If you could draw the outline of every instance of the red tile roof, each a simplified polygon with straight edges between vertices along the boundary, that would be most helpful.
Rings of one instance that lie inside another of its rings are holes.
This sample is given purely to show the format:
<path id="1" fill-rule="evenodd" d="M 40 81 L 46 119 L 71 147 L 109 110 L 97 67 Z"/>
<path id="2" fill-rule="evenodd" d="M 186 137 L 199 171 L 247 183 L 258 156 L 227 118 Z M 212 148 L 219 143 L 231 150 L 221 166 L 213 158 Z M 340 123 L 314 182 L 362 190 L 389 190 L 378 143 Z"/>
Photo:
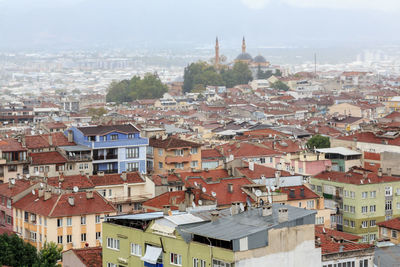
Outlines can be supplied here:
<path id="1" fill-rule="evenodd" d="M 359 185 L 366 184 L 373 184 L 389 182 L 400 182 L 400 178 L 391 176 L 387 176 L 383 175 L 382 177 L 378 177 L 376 173 L 369 172 L 365 175 L 368 177 L 364 179 L 363 174 L 356 172 L 352 171 L 347 172 L 347 173 L 331 171 L 324 171 L 314 176 L 314 178 L 318 179 L 327 180 L 335 182 L 351 184 Z"/>
<path id="2" fill-rule="evenodd" d="M 387 144 L 390 145 L 400 146 L 400 137 L 397 137 L 393 139 L 388 138 L 384 138 L 376 136 L 374 133 L 370 132 L 359 132 L 361 133 L 356 133 L 352 135 L 338 137 L 337 139 L 341 140 L 345 140 L 352 141 L 356 138 L 357 138 L 357 142 L 374 143 L 378 144 L 382 144 L 384 142 L 382 141 L 387 141 Z"/>
<path id="3" fill-rule="evenodd" d="M 47 129 L 52 129 L 67 128 L 67 127 L 64 123 L 60 122 L 46 122 L 48 123 L 44 123 L 45 127 L 49 128 Z"/>
<path id="4" fill-rule="evenodd" d="M 0 196 L 5 196 L 9 198 L 14 196 L 22 192 L 27 189 L 31 186 L 30 181 L 26 180 L 15 180 L 15 185 L 13 185 L 10 189 L 9 184 L 10 183 L 6 183 L 0 184 Z"/>
<path id="5" fill-rule="evenodd" d="M 92 181 L 85 176 L 81 175 L 74 175 L 70 176 L 61 176 L 62 180 L 63 181 L 60 181 L 58 176 L 56 177 L 49 177 L 47 181 L 48 184 L 52 186 L 57 187 L 61 184 L 61 188 L 65 190 L 71 190 L 76 186 L 80 189 L 87 189 L 94 188 L 94 185 Z"/>
<path id="6" fill-rule="evenodd" d="M 253 171 L 248 168 L 249 167 L 244 167 L 236 168 L 241 174 L 248 178 L 253 179 L 260 179 L 263 175 L 267 178 L 275 178 L 275 172 L 279 170 L 272 168 L 258 164 L 254 164 L 254 169 Z M 281 176 L 285 177 L 290 176 L 292 176 L 289 172 L 282 170 L 281 171 Z M 247 165 L 249 163 L 245 162 L 246 166 Z"/>
<path id="7" fill-rule="evenodd" d="M 72 250 L 85 266 L 90 267 L 102 266 L 102 247 L 85 247 L 87 248 L 76 249 L 72 249 Z"/>
<path id="8" fill-rule="evenodd" d="M 182 182 L 182 183 L 189 178 L 195 178 L 210 179 L 210 177 L 212 181 L 217 181 L 222 178 L 226 178 L 229 177 L 227 170 L 223 169 L 215 169 L 211 170 L 205 171 L 183 172 L 178 172 L 170 174 L 156 175 L 153 176 L 153 182 L 157 185 L 161 185 L 161 180 L 162 176 L 167 177 L 167 181 L 170 182 Z"/>
<path id="9" fill-rule="evenodd" d="M 223 155 L 216 149 L 202 149 L 201 154 L 202 159 L 206 159 L 215 158 L 215 159 L 219 158 L 223 158 Z"/>
<path id="10" fill-rule="evenodd" d="M 288 201 L 294 200 L 309 199 L 315 199 L 320 198 L 319 195 L 318 195 L 304 185 L 300 185 L 302 186 L 295 186 L 281 187 L 280 189 L 282 193 L 286 193 L 288 196 Z M 294 197 L 292 197 L 291 198 L 290 193 L 292 189 L 294 193 Z M 301 196 L 301 189 L 305 190 L 304 191 L 304 196 Z"/>
<path id="11" fill-rule="evenodd" d="M 86 196 L 86 192 L 70 193 L 66 193 L 59 195 L 53 194 L 51 198 L 46 200 L 42 197 L 38 198 L 38 192 L 36 191 L 35 195 L 31 194 L 26 195 L 26 196 L 14 203 L 14 207 L 31 213 L 38 214 L 49 217 L 55 217 L 76 216 L 89 214 L 112 213 L 116 211 L 114 207 L 103 198 L 97 191 L 93 191 L 93 198 L 88 199 Z M 71 206 L 68 201 L 68 197 L 74 197 L 75 206 Z"/>
<path id="12" fill-rule="evenodd" d="M 229 144 L 225 144 L 218 147 L 218 149 L 221 149 L 221 153 L 226 157 L 229 157 L 229 155 L 233 155 L 236 158 L 250 157 L 254 157 L 267 156 L 281 154 L 276 151 L 272 150 L 260 145 L 257 145 L 245 142 L 240 142 L 242 143 Z"/>
<path id="13" fill-rule="evenodd" d="M 360 238 L 360 236 L 355 235 L 339 231 L 328 228 L 322 226 L 316 225 L 315 228 L 315 233 L 316 235 L 320 235 L 325 234 L 336 239 L 339 240 L 345 240 L 349 241 L 358 242 Z"/>
<path id="14" fill-rule="evenodd" d="M 377 223 L 377 225 L 383 227 L 391 229 L 398 230 L 400 231 L 400 217 L 397 217 L 383 222 Z"/>
<path id="15" fill-rule="evenodd" d="M 146 207 L 150 210 L 154 207 L 154 210 L 158 210 L 162 209 L 164 205 L 170 205 L 172 210 L 177 210 L 179 204 L 184 203 L 185 199 L 185 191 L 175 191 L 171 192 L 167 192 L 146 201 L 141 204 Z M 194 193 L 194 202 L 197 206 L 199 200 L 205 200 L 213 201 L 217 200 L 208 193 L 204 193 L 199 189 L 192 188 L 192 192 Z"/>
<path id="16" fill-rule="evenodd" d="M 138 172 L 127 172 L 126 175 L 126 181 L 125 181 L 121 178 L 122 174 L 105 174 L 102 176 L 98 175 L 94 175 L 90 177 L 91 182 L 96 186 L 113 185 L 128 183 L 144 183 L 145 181 Z"/>
<path id="17" fill-rule="evenodd" d="M 66 136 L 61 132 L 57 132 L 55 133 L 46 134 L 38 135 L 27 135 L 25 138 L 26 147 L 29 149 L 33 149 L 46 148 L 51 147 L 49 143 L 50 138 L 48 136 L 52 136 L 53 147 L 62 146 L 68 146 L 77 145 L 73 142 L 68 142 L 68 140 Z"/>
<path id="18" fill-rule="evenodd" d="M 4 140 L 0 140 L 0 150 L 3 152 L 23 151 L 27 151 L 27 149 L 23 147 L 21 143 L 14 139 L 6 139 Z"/>
<path id="19" fill-rule="evenodd" d="M 163 140 L 161 138 L 157 139 L 158 138 L 153 138 L 149 139 L 149 146 L 155 147 L 158 148 L 170 149 L 188 147 L 199 147 L 202 145 L 201 144 L 176 138 L 174 137 L 169 137 Z"/>
<path id="20" fill-rule="evenodd" d="M 63 164 L 67 162 L 67 161 L 59 152 L 55 151 L 50 151 L 52 152 L 44 152 L 34 153 L 30 153 L 30 157 L 32 158 L 32 165 L 37 165 L 56 164 Z"/>

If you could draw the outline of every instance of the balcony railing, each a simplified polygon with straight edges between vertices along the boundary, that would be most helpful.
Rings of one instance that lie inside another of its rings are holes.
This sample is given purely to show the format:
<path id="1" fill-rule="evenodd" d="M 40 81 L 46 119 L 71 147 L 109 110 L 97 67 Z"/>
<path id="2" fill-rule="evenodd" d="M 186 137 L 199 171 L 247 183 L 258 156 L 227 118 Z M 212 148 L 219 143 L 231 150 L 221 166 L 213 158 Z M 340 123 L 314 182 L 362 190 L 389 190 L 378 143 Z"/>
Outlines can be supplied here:
<path id="1" fill-rule="evenodd" d="M 68 155 L 67 158 L 70 161 L 91 161 L 91 157 L 90 154 L 86 154 L 88 155 L 78 155 L 72 156 Z"/>
<path id="2" fill-rule="evenodd" d="M 118 155 L 116 154 L 108 154 L 106 155 L 95 155 L 93 156 L 93 160 L 102 160 L 117 159 L 118 157 Z"/>
<path id="3" fill-rule="evenodd" d="M 114 169 L 110 170 L 101 170 L 93 171 L 94 176 L 95 175 L 99 173 L 99 172 L 103 172 L 105 174 L 109 174 L 118 173 L 118 169 Z"/>

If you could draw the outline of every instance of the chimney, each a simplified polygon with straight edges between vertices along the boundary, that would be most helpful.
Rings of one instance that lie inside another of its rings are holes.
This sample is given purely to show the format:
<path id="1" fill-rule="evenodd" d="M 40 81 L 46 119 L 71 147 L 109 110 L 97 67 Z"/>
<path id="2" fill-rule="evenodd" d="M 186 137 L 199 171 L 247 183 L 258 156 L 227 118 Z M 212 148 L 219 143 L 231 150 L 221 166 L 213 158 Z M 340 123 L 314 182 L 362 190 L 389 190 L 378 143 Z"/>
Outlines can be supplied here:
<path id="1" fill-rule="evenodd" d="M 53 146 L 53 137 L 50 133 L 48 136 L 48 140 L 49 146 Z"/>
<path id="2" fill-rule="evenodd" d="M 331 165 L 327 165 L 326 168 L 326 172 L 331 172 L 332 168 L 332 166 Z"/>
<path id="3" fill-rule="evenodd" d="M 218 211 L 215 210 L 211 212 L 211 222 L 216 222 L 219 216 L 219 215 Z"/>
<path id="4" fill-rule="evenodd" d="M 280 208 L 278 211 L 278 219 L 279 223 L 285 222 L 288 221 L 288 209 L 286 208 Z"/>
<path id="5" fill-rule="evenodd" d="M 121 173 L 121 177 L 123 181 L 127 181 L 127 175 L 126 171 L 124 171 Z"/>
<path id="6" fill-rule="evenodd" d="M 63 182 L 64 181 L 64 177 L 63 173 L 59 173 L 59 177 L 58 178 L 59 182 Z"/>
<path id="7" fill-rule="evenodd" d="M 368 177 L 368 173 L 369 172 L 365 171 L 363 173 L 363 179 L 367 179 Z"/>
<path id="8" fill-rule="evenodd" d="M 266 206 L 262 206 L 262 216 L 264 217 L 272 215 L 272 206 L 270 205 L 264 205 Z"/>
<path id="9" fill-rule="evenodd" d="M 74 201 L 74 197 L 73 196 L 69 196 L 71 197 L 68 197 L 68 203 L 72 206 L 76 205 L 75 204 Z"/>
<path id="10" fill-rule="evenodd" d="M 38 197 L 40 198 L 44 196 L 44 189 L 43 188 L 39 188 L 38 191 Z"/>
<path id="11" fill-rule="evenodd" d="M 51 191 L 46 190 L 44 193 L 44 201 L 45 201 L 51 198 L 52 194 Z"/>
<path id="12" fill-rule="evenodd" d="M 228 191 L 229 193 L 233 193 L 233 184 L 232 183 L 228 183 Z"/>
<path id="13" fill-rule="evenodd" d="M 231 213 L 232 215 L 236 215 L 236 214 L 240 213 L 240 202 L 232 202 L 231 209 Z"/>
<path id="14" fill-rule="evenodd" d="M 383 172 L 382 168 L 379 168 L 377 174 L 378 177 L 382 177 L 383 173 L 381 172 Z"/>
<path id="15" fill-rule="evenodd" d="M 228 168 L 228 175 L 230 178 L 233 174 L 232 173 L 232 168 Z"/>
<path id="16" fill-rule="evenodd" d="M 342 253 L 344 249 L 344 246 L 342 245 L 340 245 L 339 249 L 339 253 Z"/>
<path id="17" fill-rule="evenodd" d="M 86 198 L 89 199 L 93 199 L 94 198 L 93 193 L 93 191 L 86 191 Z"/>
<path id="18" fill-rule="evenodd" d="M 280 178 L 281 174 L 281 171 L 275 171 L 275 178 Z"/>
<path id="19" fill-rule="evenodd" d="M 190 207 L 194 199 L 194 195 L 193 194 L 192 189 L 193 188 L 189 187 L 185 190 L 185 202 L 184 202 L 186 207 Z"/>
<path id="20" fill-rule="evenodd" d="M 12 188 L 13 188 L 15 184 L 15 180 L 16 179 L 12 178 L 10 179 L 9 180 L 9 186 L 7 187 Z"/>
<path id="21" fill-rule="evenodd" d="M 290 189 L 289 196 L 291 198 L 295 198 L 295 190 L 294 189 Z"/>
<path id="22" fill-rule="evenodd" d="M 99 176 L 104 176 L 104 171 L 100 171 L 96 174 Z"/>
<path id="23" fill-rule="evenodd" d="M 72 130 L 68 130 L 68 136 L 67 134 L 68 142 L 73 142 L 74 137 L 73 139 L 73 137 L 74 135 Z"/>
<path id="24" fill-rule="evenodd" d="M 391 176 L 392 174 L 392 172 L 391 168 L 387 168 L 387 176 Z"/>
<path id="25" fill-rule="evenodd" d="M 300 188 L 300 195 L 301 197 L 305 197 L 304 190 L 304 188 Z"/>
<path id="26" fill-rule="evenodd" d="M 168 216 L 169 215 L 170 205 L 163 205 L 163 214 L 164 216 Z"/>

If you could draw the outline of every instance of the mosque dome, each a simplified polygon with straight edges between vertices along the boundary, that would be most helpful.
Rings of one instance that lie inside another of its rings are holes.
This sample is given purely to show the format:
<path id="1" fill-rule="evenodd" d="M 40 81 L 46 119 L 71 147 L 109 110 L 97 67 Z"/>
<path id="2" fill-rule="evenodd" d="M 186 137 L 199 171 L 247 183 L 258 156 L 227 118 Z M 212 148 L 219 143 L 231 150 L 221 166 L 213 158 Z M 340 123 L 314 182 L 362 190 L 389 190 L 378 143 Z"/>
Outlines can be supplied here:
<path id="1" fill-rule="evenodd" d="M 248 53 L 244 52 L 246 53 L 242 53 L 237 56 L 236 60 L 241 60 L 252 61 L 252 56 Z"/>
<path id="2" fill-rule="evenodd" d="M 253 62 L 256 63 L 265 63 L 267 62 L 265 58 L 263 56 L 259 55 L 258 54 L 255 58 L 254 56 Z"/>

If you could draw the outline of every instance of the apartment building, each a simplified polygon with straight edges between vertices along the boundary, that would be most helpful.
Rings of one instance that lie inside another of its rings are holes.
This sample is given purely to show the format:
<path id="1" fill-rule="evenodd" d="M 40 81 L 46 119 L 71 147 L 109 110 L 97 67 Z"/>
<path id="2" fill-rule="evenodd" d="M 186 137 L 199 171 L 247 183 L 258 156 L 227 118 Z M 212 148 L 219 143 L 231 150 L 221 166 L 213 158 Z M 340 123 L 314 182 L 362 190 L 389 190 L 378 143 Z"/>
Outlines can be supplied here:
<path id="1" fill-rule="evenodd" d="M 377 223 L 385 221 L 400 216 L 400 179 L 396 177 L 385 175 L 380 171 L 376 173 L 360 168 L 354 168 L 345 173 L 332 171 L 328 169 L 312 177 L 310 181 L 310 186 L 313 191 L 325 198 L 325 207 L 334 210 L 336 214 L 335 218 L 338 230 L 361 236 L 364 242 L 375 241 L 378 236 L 378 230 Z"/>
<path id="2" fill-rule="evenodd" d="M 146 148 L 148 144 L 148 139 L 146 138 L 140 137 L 140 132 L 136 127 L 131 124 L 125 124 L 123 125 L 105 125 L 82 127 L 72 127 L 65 132 L 69 140 L 74 140 L 76 143 L 90 148 L 93 162 L 93 174 L 96 174 L 100 172 L 109 173 L 120 173 L 124 171 L 130 172 L 134 171 L 138 171 L 142 173 L 146 173 Z"/>
<path id="3" fill-rule="evenodd" d="M 30 162 L 27 151 L 29 151 L 24 147 L 23 147 L 22 143 L 15 139 L 5 139 L 0 141 L 0 149 L 1 153 L 0 166 L 0 180 L 6 183 L 12 178 L 18 178 L 25 174 L 29 173 L 28 165 Z"/>
<path id="4" fill-rule="evenodd" d="M 377 224 L 379 228 L 379 240 L 386 241 L 386 240 L 391 242 L 395 244 L 400 244 L 400 217 L 396 217 L 398 218 L 393 218 L 393 219 L 378 223 Z"/>
<path id="5" fill-rule="evenodd" d="M 42 188 L 33 191 L 19 200 L 13 205 L 14 231 L 22 238 L 39 249 L 42 247 L 45 242 L 54 242 L 65 250 L 73 248 L 82 248 L 86 246 L 99 246 L 102 233 L 102 222 L 106 216 L 116 214 L 116 209 L 96 191 L 69 193 L 60 193 L 56 189 L 51 190 Z"/>
<path id="6" fill-rule="evenodd" d="M 160 138 L 151 138 L 149 141 L 149 145 L 151 148 L 149 152 L 148 161 L 151 161 L 152 163 L 154 174 L 160 174 L 165 173 L 169 170 L 173 169 L 177 171 L 201 170 L 201 144 L 172 137 L 162 137 Z"/>
<path id="7" fill-rule="evenodd" d="M 315 247 L 314 223 L 316 212 L 278 204 L 276 205 L 260 207 L 241 212 L 240 209 L 233 209 L 233 216 L 230 209 L 217 211 L 193 211 L 189 214 L 176 211 L 167 213 L 159 212 L 109 217 L 103 224 L 103 266 L 116 266 L 120 265 L 137 266 L 208 266 L 217 267 L 268 266 L 266 265 L 277 266 L 299 267 L 303 266 L 312 267 L 321 266 L 321 249 Z"/>

